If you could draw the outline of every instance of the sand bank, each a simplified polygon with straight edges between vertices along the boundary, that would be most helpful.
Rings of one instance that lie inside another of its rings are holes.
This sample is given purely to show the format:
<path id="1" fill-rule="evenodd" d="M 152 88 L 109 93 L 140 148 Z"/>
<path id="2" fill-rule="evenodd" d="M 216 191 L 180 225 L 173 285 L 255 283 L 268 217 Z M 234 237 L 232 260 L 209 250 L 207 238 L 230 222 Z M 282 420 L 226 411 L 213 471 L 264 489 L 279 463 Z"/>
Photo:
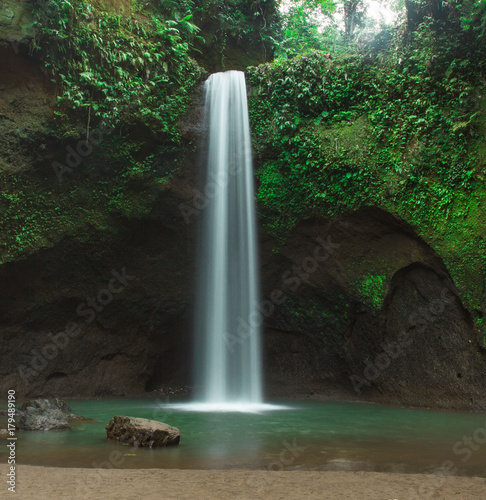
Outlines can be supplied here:
<path id="1" fill-rule="evenodd" d="M 87 469 L 43 467 L 18 465 L 16 472 L 16 494 L 7 491 L 7 465 L 1 465 L 0 470 L 3 478 L 0 498 L 35 500 L 121 499 L 206 500 L 252 500 L 256 499 L 281 500 L 347 499 L 366 500 L 452 499 L 465 500 L 486 499 L 486 479 L 473 477 L 437 476 L 426 475 L 365 472 L 345 472 L 283 471 L 279 472 L 257 471 L 137 469 Z"/>

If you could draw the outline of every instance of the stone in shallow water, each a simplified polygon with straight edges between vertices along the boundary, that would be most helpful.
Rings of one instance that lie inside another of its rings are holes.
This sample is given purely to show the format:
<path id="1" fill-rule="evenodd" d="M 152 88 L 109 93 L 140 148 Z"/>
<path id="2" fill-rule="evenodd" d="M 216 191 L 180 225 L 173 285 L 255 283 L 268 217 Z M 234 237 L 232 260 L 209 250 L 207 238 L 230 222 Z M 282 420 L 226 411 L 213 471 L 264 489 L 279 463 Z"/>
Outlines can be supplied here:
<path id="1" fill-rule="evenodd" d="M 66 418 L 64 413 L 57 409 L 28 408 L 28 410 L 22 413 L 18 421 L 17 427 L 21 430 L 31 430 L 29 431 L 41 430 L 45 431 L 50 430 L 62 430 L 71 428 Z"/>
<path id="2" fill-rule="evenodd" d="M 142 447 L 156 447 L 178 445 L 180 441 L 180 430 L 164 423 L 146 419 L 121 416 L 114 416 L 106 426 L 107 436 L 108 439 L 115 440 L 120 442 Z"/>
<path id="3" fill-rule="evenodd" d="M 72 429 L 68 420 L 82 420 L 83 417 L 73 414 L 72 410 L 66 402 L 58 398 L 50 399 L 37 399 L 29 401 L 20 406 L 17 424 L 18 429 L 34 431 L 37 430 L 57 430 Z"/>

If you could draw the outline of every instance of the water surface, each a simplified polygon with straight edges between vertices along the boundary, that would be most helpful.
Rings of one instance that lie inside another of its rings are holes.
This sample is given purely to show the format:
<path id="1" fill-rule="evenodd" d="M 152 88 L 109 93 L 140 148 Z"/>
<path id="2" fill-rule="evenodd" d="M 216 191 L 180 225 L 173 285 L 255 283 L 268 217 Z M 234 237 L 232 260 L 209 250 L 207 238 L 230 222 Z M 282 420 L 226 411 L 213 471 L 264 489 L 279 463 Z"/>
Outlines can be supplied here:
<path id="1" fill-rule="evenodd" d="M 122 455 L 115 465 L 125 468 L 261 469 L 268 470 L 351 470 L 417 473 L 435 473 L 445 471 L 449 459 L 457 468 L 456 475 L 479 476 L 486 477 L 486 444 L 478 444 L 473 440 L 475 449 L 466 454 L 464 444 L 456 445 L 460 454 L 454 453 L 453 446 L 465 437 L 484 436 L 482 431 L 486 426 L 486 414 L 479 414 L 394 408 L 355 403 L 278 401 L 274 403 L 291 408 L 255 413 L 229 412 L 199 412 L 176 409 L 156 399 L 108 399 L 84 401 L 68 401 L 76 413 L 95 419 L 95 422 L 78 424 L 70 431 L 30 432 L 18 431 L 17 453 L 18 463 L 64 467 L 79 467 L 108 466 L 111 452 L 119 450 Z M 181 442 L 179 446 L 159 449 L 145 449 L 111 443 L 106 440 L 105 424 L 116 414 L 160 420 L 181 429 Z M 0 462 L 6 461 L 6 450 L 0 449 Z"/>

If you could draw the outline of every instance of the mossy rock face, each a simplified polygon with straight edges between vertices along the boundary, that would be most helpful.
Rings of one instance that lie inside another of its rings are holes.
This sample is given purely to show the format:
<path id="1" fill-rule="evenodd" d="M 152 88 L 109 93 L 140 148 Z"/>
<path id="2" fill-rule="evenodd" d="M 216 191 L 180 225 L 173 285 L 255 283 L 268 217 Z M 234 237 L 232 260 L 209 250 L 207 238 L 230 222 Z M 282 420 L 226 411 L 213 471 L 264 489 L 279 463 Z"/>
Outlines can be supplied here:
<path id="1" fill-rule="evenodd" d="M 185 148 L 175 151 L 154 134 L 141 129 L 119 128 L 107 135 L 79 165 L 64 174 L 62 185 L 52 167 L 54 161 L 64 163 L 69 150 L 76 150 L 83 135 L 61 136 L 52 123 L 55 108 L 51 85 L 42 73 L 37 62 L 10 49 L 2 54 L 8 63 L 0 75 L 0 83 L 12 97 L 13 104 L 2 100 L 4 120 L 0 121 L 5 141 L 1 144 L 0 208 L 2 212 L 0 235 L 1 328 L 0 335 L 9 345 L 0 367 L 2 382 L 23 396 L 139 394 L 156 387 L 160 380 L 188 384 L 189 361 L 183 347 L 191 332 L 182 319 L 190 312 L 195 246 L 195 216 L 191 224 L 186 224 L 179 207 L 182 203 L 191 206 L 197 177 L 197 163 L 194 152 L 198 114 L 199 91 L 195 91 L 190 119 L 185 120 L 181 136 Z M 124 269 L 137 279 L 122 294 L 116 294 L 97 320 L 87 323 L 78 315 L 77 307 L 106 286 L 112 270 Z M 64 332 L 67 324 L 73 321 L 78 322 L 82 332 L 51 360 L 42 359 L 42 348 L 52 348 L 52 336 Z"/>
<path id="2" fill-rule="evenodd" d="M 4 0 L 0 9 L 0 41 L 13 42 L 26 42 L 34 36 L 34 29 L 33 6 L 31 0 Z"/>
<path id="3" fill-rule="evenodd" d="M 484 136 L 484 108 L 477 99 L 463 113 L 473 114 L 464 126 L 457 128 L 452 120 L 422 131 L 424 119 L 406 93 L 410 82 L 400 84 L 404 92 L 398 108 L 379 89 L 390 77 L 387 65 L 357 57 L 331 61 L 319 52 L 289 60 L 282 60 L 246 70 L 251 87 L 250 114 L 255 145 L 258 208 L 265 241 L 263 282 L 282 287 L 282 269 L 287 269 L 287 300 L 267 321 L 269 337 L 280 346 L 280 356 L 288 357 L 296 348 L 304 353 L 305 365 L 296 365 L 287 378 L 276 363 L 270 371 L 276 393 L 286 384 L 296 384 L 305 392 L 303 374 L 309 365 L 314 366 L 314 384 L 323 392 L 338 383 L 342 397 L 356 392 L 374 399 L 408 404 L 427 405 L 427 396 L 421 384 L 432 388 L 434 403 L 444 407 L 474 408 L 486 405 L 479 385 L 473 380 L 485 380 L 485 355 L 482 324 L 485 308 L 486 247 L 480 228 L 486 227 L 482 155 L 478 153 Z M 311 274 L 302 270 L 323 232 L 341 245 L 324 265 Z M 451 101 L 441 96 L 431 105 L 431 109 L 450 109 Z M 386 354 L 390 345 L 399 349 L 401 355 Z M 458 108 L 462 105 L 457 91 L 454 106 Z M 444 302 L 449 290 L 453 299 L 451 303 Z M 321 355 L 314 359 L 310 345 Z M 293 342 L 284 342 L 291 331 Z M 406 345 L 408 338 L 419 339 Z M 407 80 L 401 73 L 396 78 Z"/>
<path id="4" fill-rule="evenodd" d="M 333 219 L 311 219 L 300 222 L 290 232 L 286 242 L 274 254 L 275 242 L 266 237 L 262 248 L 264 295 L 262 310 L 266 326 L 266 350 L 273 355 L 266 358 L 269 387 L 273 394 L 283 396 L 293 392 L 324 394 L 329 391 L 341 398 L 362 397 L 389 403 L 422 406 L 432 405 L 447 408 L 486 408 L 486 400 L 482 388 L 486 380 L 486 354 L 478 345 L 472 316 L 462 305 L 458 292 L 440 256 L 404 222 L 381 210 L 369 206 Z M 280 295 L 279 300 L 270 305 L 271 298 Z M 282 369 L 282 360 L 286 360 L 287 370 Z"/>
<path id="5" fill-rule="evenodd" d="M 182 99 L 191 110 L 186 114 L 180 100 L 171 126 L 164 133 L 149 123 L 140 124 L 130 115 L 116 125 L 86 153 L 87 108 L 81 108 L 81 114 L 67 106 L 57 107 L 56 102 L 60 86 L 54 75 L 43 68 L 45 52 L 34 57 L 7 43 L 0 47 L 0 89 L 10 98 L 0 100 L 0 130 L 4 139 L 0 147 L 0 279 L 2 289 L 0 338 L 7 340 L 9 356 L 0 362 L 1 384 L 15 388 L 19 396 L 115 395 L 138 394 L 156 387 L 161 381 L 185 384 L 189 382 L 189 355 L 183 348 L 191 332 L 183 320 L 190 312 L 195 253 L 195 216 L 192 224 L 186 224 L 180 209 L 181 204 L 191 205 L 197 183 L 197 165 L 195 150 L 200 114 L 201 91 L 198 87 L 201 71 L 190 58 L 183 58 L 186 66 L 194 69 L 195 80 L 185 81 L 187 94 Z M 107 286 L 112 270 L 123 270 L 136 278 L 123 293 L 116 294 L 95 321 L 86 322 L 77 312 L 78 306 Z M 45 358 L 41 349 L 54 349 L 51 335 L 65 335 L 66 325 L 75 321 L 80 328 L 79 335 L 57 351 L 54 359 Z M 110 12 L 89 11 L 115 26 L 118 17 L 131 13 L 120 5 L 127 2 L 106 1 L 98 4 Z M 144 45 L 146 39 L 133 31 L 123 34 Z M 89 125 L 91 132 L 101 126 L 91 111 Z M 82 158 L 75 166 L 67 164 L 67 157 L 74 159 L 74 152 Z M 67 167 L 61 177 L 52 166 L 57 164 Z M 152 111 L 159 109 L 161 101 L 146 103 Z M 120 17 L 120 26 L 130 21 Z M 68 65 L 73 59 L 70 55 L 64 62 Z M 117 37 L 115 27 L 109 34 Z M 165 90 L 162 84 L 155 91 Z"/>
<path id="6" fill-rule="evenodd" d="M 408 223 L 413 229 L 443 260 L 465 307 L 479 320 L 485 315 L 486 246 L 480 229 L 486 225 L 483 207 L 485 200 L 484 144 L 485 124 L 484 85 L 480 80 L 480 71 L 465 71 L 461 74 L 452 61 L 455 56 L 447 53 L 448 48 L 440 48 L 441 66 L 429 71 L 427 51 L 415 40 L 403 50 L 403 67 L 397 66 L 395 46 L 381 61 L 357 55 L 329 61 L 323 53 L 316 52 L 247 69 L 248 79 L 252 86 L 250 109 L 257 163 L 259 209 L 263 230 L 283 245 L 292 227 L 310 217 L 321 216 L 329 219 L 366 206 L 377 207 Z M 386 273 L 379 270 L 361 278 L 355 285 L 367 291 L 371 301 L 379 305 L 387 284 Z M 462 92 L 466 86 L 469 90 L 467 100 Z M 423 71 L 423 80 L 417 77 L 416 71 Z M 396 92 L 396 100 L 390 99 L 390 92 Z M 396 80 L 398 89 L 391 86 Z M 461 36 L 452 32 L 447 36 Z"/>

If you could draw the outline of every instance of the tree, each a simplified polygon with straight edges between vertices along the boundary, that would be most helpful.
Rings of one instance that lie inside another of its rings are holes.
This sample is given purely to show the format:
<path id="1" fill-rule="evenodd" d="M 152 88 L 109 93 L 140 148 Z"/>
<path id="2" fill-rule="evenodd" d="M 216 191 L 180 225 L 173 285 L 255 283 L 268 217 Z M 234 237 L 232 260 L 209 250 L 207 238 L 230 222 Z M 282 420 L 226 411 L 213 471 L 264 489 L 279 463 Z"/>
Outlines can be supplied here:
<path id="1" fill-rule="evenodd" d="M 276 40 L 277 48 L 277 55 L 294 55 L 310 49 L 324 50 L 329 49 L 325 42 L 330 38 L 324 34 L 330 30 L 332 31 L 334 27 L 332 15 L 336 7 L 333 0 L 298 0 L 284 6 L 284 12 L 282 15 L 282 31 L 278 40 Z"/>
<path id="2" fill-rule="evenodd" d="M 365 11 L 365 5 L 363 0 L 343 0 L 344 14 L 345 33 L 346 39 L 351 40 L 353 36 L 356 26 L 363 16 Z"/>

